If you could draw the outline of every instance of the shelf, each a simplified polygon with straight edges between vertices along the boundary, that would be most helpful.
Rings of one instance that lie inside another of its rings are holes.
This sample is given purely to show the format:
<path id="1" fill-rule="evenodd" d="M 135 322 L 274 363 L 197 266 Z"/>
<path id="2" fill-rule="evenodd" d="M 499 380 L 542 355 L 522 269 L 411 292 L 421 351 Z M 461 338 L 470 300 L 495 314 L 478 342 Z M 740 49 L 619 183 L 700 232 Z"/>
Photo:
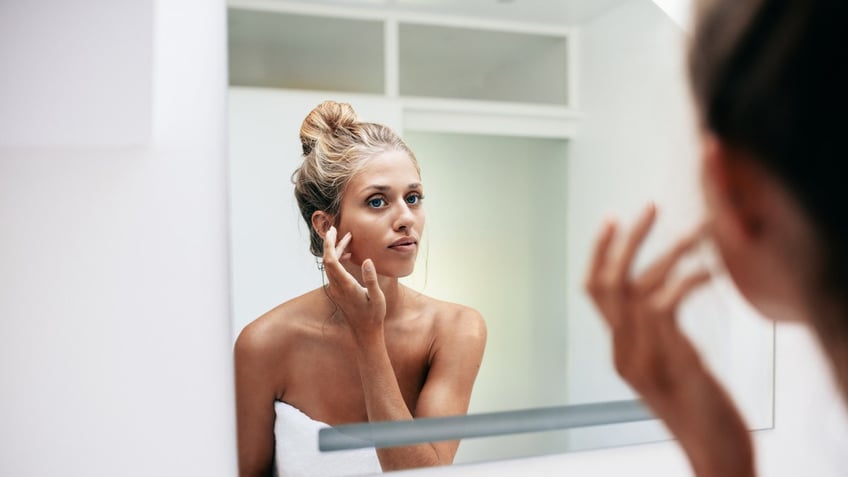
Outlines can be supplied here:
<path id="1" fill-rule="evenodd" d="M 381 94 L 385 93 L 384 58 L 384 22 L 377 20 L 341 18 L 233 8 L 228 8 L 229 80 L 231 86 L 245 86 Z"/>
<path id="2" fill-rule="evenodd" d="M 427 24 L 400 23 L 398 28 L 399 48 L 399 90 L 401 96 L 411 96 L 564 105 L 568 105 L 568 51 L 567 38 L 563 35 L 527 33 Z"/>
<path id="3" fill-rule="evenodd" d="M 565 107 L 545 105 L 425 98 L 401 98 L 404 131 L 443 132 L 564 139 L 574 138 L 581 115 Z"/>
<path id="4" fill-rule="evenodd" d="M 568 139 L 574 137 L 577 123 L 570 66 L 576 61 L 570 54 L 575 41 L 572 30 L 505 22 L 470 22 L 450 17 L 405 15 L 375 11 L 356 15 L 342 10 L 281 3 L 245 1 L 228 8 L 230 86 L 269 88 L 308 93 L 324 92 L 329 99 L 339 99 L 356 93 L 392 100 L 401 106 L 404 130 Z"/>

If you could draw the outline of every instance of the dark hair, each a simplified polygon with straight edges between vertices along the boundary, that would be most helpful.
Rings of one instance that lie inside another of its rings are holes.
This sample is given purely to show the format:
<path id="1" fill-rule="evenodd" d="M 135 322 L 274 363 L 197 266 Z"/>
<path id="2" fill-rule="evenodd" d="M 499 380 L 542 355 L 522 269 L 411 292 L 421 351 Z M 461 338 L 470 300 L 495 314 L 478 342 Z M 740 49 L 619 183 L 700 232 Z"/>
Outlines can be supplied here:
<path id="1" fill-rule="evenodd" d="M 848 223 L 839 161 L 846 155 L 848 93 L 848 0 L 713 0 L 699 2 L 695 30 L 689 53 L 689 66 L 692 89 L 702 126 L 730 145 L 745 151 L 775 174 L 793 194 L 816 226 L 824 246 L 826 269 L 824 286 L 841 289 L 848 284 L 848 257 L 843 249 L 848 245 Z"/>
<path id="2" fill-rule="evenodd" d="M 710 0 L 698 2 L 694 33 L 689 53 L 689 70 L 692 90 L 702 127 L 764 166 L 786 187 L 809 217 L 820 246 L 817 259 L 823 264 L 818 283 L 812 284 L 842 307 L 841 313 L 820 313 L 812 318 L 812 324 L 836 364 L 845 393 L 848 397 L 848 330 L 845 290 L 848 285 L 848 221 L 841 161 L 846 158 L 848 98 L 848 0 Z"/>

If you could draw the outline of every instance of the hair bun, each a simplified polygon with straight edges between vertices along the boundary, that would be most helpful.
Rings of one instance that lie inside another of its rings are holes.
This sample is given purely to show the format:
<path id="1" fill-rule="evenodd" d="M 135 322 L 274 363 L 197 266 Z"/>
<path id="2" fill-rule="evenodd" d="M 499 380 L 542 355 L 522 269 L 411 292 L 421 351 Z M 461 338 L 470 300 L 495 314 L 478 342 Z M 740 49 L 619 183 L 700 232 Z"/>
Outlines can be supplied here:
<path id="1" fill-rule="evenodd" d="M 304 156 L 310 154 L 321 137 L 336 135 L 339 130 L 350 130 L 359 120 L 352 106 L 347 103 L 340 103 L 333 101 L 324 101 L 312 110 L 303 121 L 300 131 L 300 137 Z"/>

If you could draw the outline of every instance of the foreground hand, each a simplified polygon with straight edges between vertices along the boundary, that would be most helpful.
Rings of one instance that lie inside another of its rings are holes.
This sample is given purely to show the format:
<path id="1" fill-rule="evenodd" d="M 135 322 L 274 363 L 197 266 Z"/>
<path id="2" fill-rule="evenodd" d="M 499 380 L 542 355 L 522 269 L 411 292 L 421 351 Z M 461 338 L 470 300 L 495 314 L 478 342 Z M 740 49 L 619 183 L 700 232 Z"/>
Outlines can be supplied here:
<path id="1" fill-rule="evenodd" d="M 612 223 L 605 226 L 597 242 L 586 281 L 587 290 L 609 326 L 612 333 L 615 369 L 640 395 L 680 442 L 687 454 L 697 477 L 749 477 L 755 474 L 752 444 L 744 422 L 727 394 L 712 374 L 705 368 L 692 344 L 679 328 L 676 318 L 677 306 L 695 288 L 708 280 L 709 274 L 703 270 L 672 278 L 671 273 L 682 257 L 693 248 L 701 236 L 697 231 L 680 240 L 656 262 L 637 277 L 632 276 L 632 261 L 655 219 L 655 209 L 650 205 L 620 244 L 612 251 L 617 227 Z"/>
<path id="2" fill-rule="evenodd" d="M 692 233 L 679 241 L 655 263 L 637 277 L 632 276 L 632 261 L 654 222 L 656 211 L 652 204 L 643 213 L 633 228 L 613 250 L 617 232 L 615 223 L 607 223 L 597 241 L 586 282 L 587 290 L 612 331 L 614 361 L 617 372 L 651 404 L 684 383 L 690 373 L 701 369 L 700 360 L 690 342 L 677 326 L 676 310 L 683 298 L 696 287 L 708 280 L 709 274 L 704 270 L 691 273 L 680 278 L 670 279 L 671 272 L 683 256 L 692 249 L 699 239 L 699 233 Z"/>
<path id="3" fill-rule="evenodd" d="M 386 311 L 385 297 L 378 283 L 376 271 L 372 259 L 366 259 L 361 266 L 362 280 L 365 286 L 360 285 L 356 278 L 343 267 L 342 262 L 349 260 L 350 256 L 344 252 L 352 237 L 349 232 L 337 243 L 337 230 L 332 226 L 327 233 L 324 240 L 323 262 L 328 281 L 327 290 L 329 296 L 342 312 L 346 320 L 356 334 L 381 330 Z"/>

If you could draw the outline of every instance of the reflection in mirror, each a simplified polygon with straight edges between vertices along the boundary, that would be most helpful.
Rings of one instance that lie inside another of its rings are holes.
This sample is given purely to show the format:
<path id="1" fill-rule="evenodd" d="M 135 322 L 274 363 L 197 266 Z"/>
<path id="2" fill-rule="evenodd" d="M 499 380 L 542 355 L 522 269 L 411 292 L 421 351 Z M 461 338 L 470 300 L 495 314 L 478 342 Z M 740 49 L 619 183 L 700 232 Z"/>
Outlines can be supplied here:
<path id="1" fill-rule="evenodd" d="M 248 323 L 282 302 L 322 285 L 322 278 L 308 249 L 309 233 L 298 212 L 289 178 L 301 160 L 297 132 L 306 113 L 325 99 L 350 102 L 362 119 L 385 124 L 400 132 L 418 158 L 426 191 L 427 225 L 414 274 L 403 281 L 423 294 L 477 308 L 486 320 L 489 338 L 468 411 L 474 413 L 626 400 L 635 397 L 613 370 L 607 331 L 580 287 L 597 227 L 611 210 L 631 218 L 648 199 L 656 202 L 663 214 L 636 265 L 648 262 L 701 216 L 696 137 L 683 72 L 684 32 L 649 0 L 568 1 L 556 13 L 548 10 L 550 2 L 526 2 L 524 9 L 502 13 L 503 3 L 462 11 L 459 21 L 449 6 L 425 8 L 418 2 L 395 1 L 391 17 L 379 8 L 340 6 L 318 1 L 310 7 L 288 2 L 230 2 L 230 134 L 233 337 Z M 681 323 L 733 396 L 753 430 L 772 426 L 773 325 L 757 318 L 722 277 L 683 303 Z M 668 438 L 659 422 L 651 421 L 463 440 L 454 462 L 471 462 L 613 446 Z M 476 29 L 545 37 L 537 51 L 512 50 L 509 35 L 497 36 L 497 44 L 459 42 L 441 56 L 424 50 L 426 26 L 443 36 L 445 26 L 461 26 L 458 36 L 466 39 Z M 310 40 L 297 28 L 312 24 Z M 497 17 L 526 20 L 521 23 L 490 20 Z M 419 36 L 404 44 L 404 30 Z M 421 81 L 421 71 L 430 71 L 429 83 Z M 551 61 L 566 65 L 565 72 L 551 65 Z M 423 54 L 411 63 L 405 56 Z M 319 28 L 332 20 L 334 29 Z"/>

